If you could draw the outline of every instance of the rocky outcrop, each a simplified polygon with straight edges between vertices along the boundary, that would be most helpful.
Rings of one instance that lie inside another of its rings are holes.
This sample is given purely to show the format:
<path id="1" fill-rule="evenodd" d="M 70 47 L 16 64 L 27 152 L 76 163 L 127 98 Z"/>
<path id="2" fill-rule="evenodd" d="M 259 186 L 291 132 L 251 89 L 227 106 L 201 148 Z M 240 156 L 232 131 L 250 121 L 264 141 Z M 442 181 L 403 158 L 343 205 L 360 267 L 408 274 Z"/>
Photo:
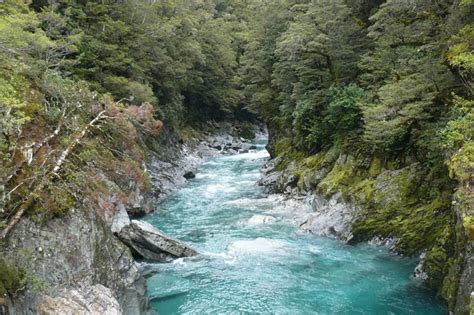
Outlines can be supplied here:
<path id="1" fill-rule="evenodd" d="M 335 237 L 340 240 L 347 241 L 351 240 L 353 235 L 351 231 L 352 225 L 355 219 L 359 209 L 353 205 L 344 202 L 339 194 L 336 194 L 329 199 L 316 194 L 312 198 L 311 205 L 314 212 L 310 214 L 306 221 L 301 224 L 300 228 L 313 234 L 328 237 Z"/>
<path id="2" fill-rule="evenodd" d="M 264 187 L 265 193 L 276 193 L 283 192 L 284 189 L 280 185 L 281 178 L 283 177 L 283 172 L 276 170 L 276 166 L 283 160 L 278 157 L 267 162 L 262 170 L 262 176 L 258 182 L 259 185 Z"/>
<path id="3" fill-rule="evenodd" d="M 283 193 L 293 198 L 299 198 L 302 194 L 310 204 L 313 212 L 306 215 L 299 224 L 301 230 L 320 236 L 333 237 L 346 242 L 352 239 L 352 234 L 351 229 L 357 215 L 361 211 L 358 207 L 345 201 L 339 193 L 329 197 L 324 196 L 316 191 L 305 190 L 302 186 L 306 185 L 310 188 L 310 184 L 306 183 L 308 176 L 303 175 L 301 179 L 293 173 L 297 165 L 291 162 L 286 169 L 281 171 L 276 168 L 282 162 L 282 158 L 277 157 L 267 163 L 262 171 L 263 175 L 259 181 L 259 185 L 264 186 L 266 193 Z M 298 183 L 303 181 L 303 185 Z"/>
<path id="4" fill-rule="evenodd" d="M 460 187 L 455 195 L 453 202 L 457 217 L 458 225 L 457 232 L 458 243 L 465 243 L 465 246 L 457 248 L 458 263 L 461 268 L 458 269 L 459 275 L 459 283 L 456 294 L 455 314 L 474 314 L 474 239 L 472 221 L 465 219 L 474 216 L 474 200 L 472 197 L 468 197 L 470 192 L 466 192 L 466 188 Z"/>
<path id="5" fill-rule="evenodd" d="M 116 235 L 126 244 L 130 247 L 136 256 L 143 259 L 161 262 L 175 258 L 195 256 L 199 254 L 196 251 L 185 244 L 166 235 L 148 223 L 134 220 L 128 225 L 123 227 Z"/>
<path id="6" fill-rule="evenodd" d="M 70 211 L 67 216 L 48 220 L 44 222 L 27 218 L 22 219 L 7 240 L 0 255 L 14 261 L 19 268 L 25 271 L 28 286 L 11 302 L 10 314 L 52 314 L 48 311 L 54 308 L 57 314 L 87 314 L 88 310 L 95 314 L 100 314 L 93 311 L 105 306 L 119 310 L 114 314 L 141 314 L 146 307 L 147 302 L 145 283 L 129 249 L 114 236 L 107 225 L 92 211 L 76 209 Z M 83 312 L 68 312 L 82 306 Z"/>

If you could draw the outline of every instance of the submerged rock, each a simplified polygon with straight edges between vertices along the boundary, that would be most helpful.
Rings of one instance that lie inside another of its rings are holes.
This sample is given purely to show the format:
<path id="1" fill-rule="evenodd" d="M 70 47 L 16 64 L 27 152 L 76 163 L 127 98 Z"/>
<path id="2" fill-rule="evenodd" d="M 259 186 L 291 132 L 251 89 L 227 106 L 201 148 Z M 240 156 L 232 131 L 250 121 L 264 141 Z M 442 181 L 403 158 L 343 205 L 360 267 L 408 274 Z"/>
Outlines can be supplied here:
<path id="1" fill-rule="evenodd" d="M 188 257 L 198 255 L 198 252 L 187 245 L 166 235 L 148 223 L 140 221 L 133 220 L 130 225 L 123 227 L 117 235 L 137 256 L 148 260 L 159 261 L 166 261 L 172 258 Z"/>
<path id="2" fill-rule="evenodd" d="M 189 180 L 190 179 L 192 179 L 196 177 L 195 173 L 191 171 L 186 172 L 183 176 L 185 178 Z"/>
<path id="3" fill-rule="evenodd" d="M 251 217 L 248 222 L 251 225 L 255 225 L 272 223 L 276 222 L 276 218 L 272 216 L 262 215 L 255 215 Z"/>

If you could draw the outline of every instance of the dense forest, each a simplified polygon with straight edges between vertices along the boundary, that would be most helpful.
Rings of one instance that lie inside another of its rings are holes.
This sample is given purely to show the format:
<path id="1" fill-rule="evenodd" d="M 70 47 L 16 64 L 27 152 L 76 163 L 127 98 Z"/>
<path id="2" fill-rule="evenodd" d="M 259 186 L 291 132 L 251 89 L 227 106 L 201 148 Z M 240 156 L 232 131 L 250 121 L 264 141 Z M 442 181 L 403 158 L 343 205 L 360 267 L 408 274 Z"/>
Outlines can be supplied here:
<path id="1" fill-rule="evenodd" d="M 300 189 L 316 189 L 327 196 L 341 191 L 346 199 L 362 205 L 367 212 L 353 227 L 356 242 L 376 236 L 396 236 L 398 253 L 413 256 L 426 251 L 425 268 L 429 276 L 428 283 L 455 309 L 457 287 L 466 257 L 462 256 L 474 238 L 474 217 L 472 205 L 473 144 L 474 0 L 155 0 L 99 1 L 77 0 L 6 0 L 0 3 L 0 224 L 2 241 L 24 216 L 47 219 L 66 215 L 73 205 L 110 188 L 98 170 L 117 181 L 119 191 L 126 191 L 132 177 L 140 191 L 150 190 L 150 180 L 142 168 L 147 158 L 142 145 L 165 130 L 184 142 L 193 134 L 208 128 L 208 121 L 266 122 L 269 132 L 269 152 L 280 159 L 279 168 L 293 173 Z M 399 200 L 388 205 L 377 201 L 376 177 L 384 170 L 400 170 L 398 179 L 405 184 Z M 14 295 L 23 285 L 24 273 L 1 256 L 0 273 L 0 293 Z M 321 178 L 307 180 L 307 174 L 325 170 Z"/>

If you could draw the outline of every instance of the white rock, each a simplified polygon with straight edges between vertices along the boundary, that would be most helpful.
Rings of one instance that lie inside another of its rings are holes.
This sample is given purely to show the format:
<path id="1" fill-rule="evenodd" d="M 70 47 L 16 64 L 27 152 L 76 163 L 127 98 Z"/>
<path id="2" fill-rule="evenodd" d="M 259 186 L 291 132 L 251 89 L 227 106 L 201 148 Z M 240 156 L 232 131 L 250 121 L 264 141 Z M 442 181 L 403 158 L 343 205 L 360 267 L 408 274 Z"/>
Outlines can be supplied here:
<path id="1" fill-rule="evenodd" d="M 266 224 L 270 223 L 274 223 L 276 220 L 276 218 L 272 216 L 262 215 L 254 215 L 248 220 L 248 224 L 253 225 Z"/>
<path id="2" fill-rule="evenodd" d="M 123 314 L 119 303 L 110 289 L 100 284 L 97 284 L 88 288 L 74 288 L 60 292 L 56 297 L 45 296 L 38 305 L 37 309 L 37 313 L 41 315 L 57 315 L 70 314 L 93 315 L 116 315 Z"/>

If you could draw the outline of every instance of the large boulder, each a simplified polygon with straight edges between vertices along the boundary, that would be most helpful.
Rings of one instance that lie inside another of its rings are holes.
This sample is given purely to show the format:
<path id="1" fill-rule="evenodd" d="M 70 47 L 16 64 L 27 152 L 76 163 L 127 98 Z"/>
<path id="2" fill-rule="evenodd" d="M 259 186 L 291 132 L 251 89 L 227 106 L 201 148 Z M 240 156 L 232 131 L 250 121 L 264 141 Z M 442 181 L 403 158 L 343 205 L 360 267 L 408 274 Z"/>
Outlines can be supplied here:
<path id="1" fill-rule="evenodd" d="M 133 220 L 130 224 L 122 228 L 117 234 L 117 235 L 126 245 L 130 247 L 133 253 L 137 256 L 144 259 L 162 262 L 175 258 L 187 257 L 199 255 L 196 251 L 187 245 L 168 236 L 163 233 L 150 224 L 142 221 Z"/>

